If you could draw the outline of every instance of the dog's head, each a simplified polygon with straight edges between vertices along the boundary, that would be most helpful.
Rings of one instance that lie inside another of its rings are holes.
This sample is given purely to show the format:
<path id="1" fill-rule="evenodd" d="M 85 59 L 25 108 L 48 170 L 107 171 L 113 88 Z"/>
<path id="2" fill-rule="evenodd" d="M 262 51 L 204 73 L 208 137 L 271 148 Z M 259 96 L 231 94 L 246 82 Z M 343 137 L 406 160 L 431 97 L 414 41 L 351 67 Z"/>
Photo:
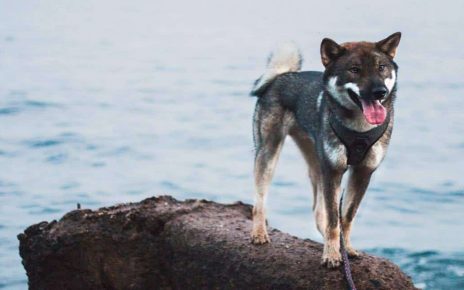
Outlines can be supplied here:
<path id="1" fill-rule="evenodd" d="M 392 97 L 395 89 L 397 72 L 398 67 L 393 60 L 396 54 L 396 50 L 401 38 L 401 33 L 397 32 L 378 42 L 350 42 L 339 45 L 333 40 L 326 38 L 321 42 L 321 54 L 322 62 L 326 69 L 324 75 L 324 81 L 326 88 L 329 93 L 340 105 L 349 110 L 361 110 L 367 122 L 374 125 L 380 124 L 384 122 L 387 114 L 384 104 L 388 99 Z"/>

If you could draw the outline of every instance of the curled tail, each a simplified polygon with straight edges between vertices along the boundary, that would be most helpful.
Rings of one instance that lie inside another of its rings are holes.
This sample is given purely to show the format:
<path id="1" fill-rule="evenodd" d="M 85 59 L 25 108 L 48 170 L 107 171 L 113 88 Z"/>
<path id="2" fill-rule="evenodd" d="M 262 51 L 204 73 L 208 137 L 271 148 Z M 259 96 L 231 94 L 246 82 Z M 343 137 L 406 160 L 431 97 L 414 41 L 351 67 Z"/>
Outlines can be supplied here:
<path id="1" fill-rule="evenodd" d="M 302 57 L 300 52 L 296 45 L 292 42 L 288 42 L 280 45 L 273 51 L 269 57 L 265 73 L 258 79 L 255 82 L 251 92 L 251 96 L 261 96 L 264 92 L 270 83 L 279 75 L 289 72 L 296 72 L 300 70 L 302 62 Z"/>

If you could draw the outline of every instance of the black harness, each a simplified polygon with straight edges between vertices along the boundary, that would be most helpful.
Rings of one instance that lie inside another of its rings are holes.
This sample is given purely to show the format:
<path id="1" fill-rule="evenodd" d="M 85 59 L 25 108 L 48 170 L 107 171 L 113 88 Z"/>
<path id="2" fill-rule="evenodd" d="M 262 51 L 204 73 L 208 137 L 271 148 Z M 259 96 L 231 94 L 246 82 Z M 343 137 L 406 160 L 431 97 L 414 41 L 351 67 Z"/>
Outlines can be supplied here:
<path id="1" fill-rule="evenodd" d="M 348 128 L 331 112 L 329 119 L 329 123 L 335 134 L 345 146 L 347 150 L 347 161 L 348 165 L 358 165 L 364 158 L 368 151 L 372 146 L 373 144 L 377 142 L 387 129 L 390 121 L 390 113 L 387 113 L 386 119 L 383 124 L 365 132 L 359 132 Z"/>

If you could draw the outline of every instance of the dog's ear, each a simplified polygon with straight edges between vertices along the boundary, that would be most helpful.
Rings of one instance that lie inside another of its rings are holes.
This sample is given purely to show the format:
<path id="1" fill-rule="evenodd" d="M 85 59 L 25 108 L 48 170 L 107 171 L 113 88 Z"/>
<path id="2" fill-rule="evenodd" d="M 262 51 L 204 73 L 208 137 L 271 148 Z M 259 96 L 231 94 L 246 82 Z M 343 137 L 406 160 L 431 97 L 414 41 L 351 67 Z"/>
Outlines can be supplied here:
<path id="1" fill-rule="evenodd" d="M 397 32 L 380 41 L 376 43 L 377 48 L 389 56 L 393 59 L 395 57 L 397 48 L 399 44 L 401 37 L 401 32 Z"/>
<path id="2" fill-rule="evenodd" d="M 326 67 L 331 63 L 343 53 L 345 49 L 341 46 L 331 39 L 327 38 L 324 38 L 321 43 L 321 47 L 320 49 L 321 55 L 321 59 L 324 66 Z"/>

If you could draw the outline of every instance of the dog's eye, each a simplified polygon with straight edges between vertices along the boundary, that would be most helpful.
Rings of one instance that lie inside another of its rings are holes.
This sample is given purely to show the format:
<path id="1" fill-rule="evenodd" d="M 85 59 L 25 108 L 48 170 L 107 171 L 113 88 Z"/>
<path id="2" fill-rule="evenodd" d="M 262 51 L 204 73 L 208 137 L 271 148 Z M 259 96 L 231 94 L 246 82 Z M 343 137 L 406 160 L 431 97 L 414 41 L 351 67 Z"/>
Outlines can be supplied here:
<path id="1" fill-rule="evenodd" d="M 352 67 L 348 70 L 352 73 L 357 74 L 360 72 L 360 68 L 358 67 Z"/>
<path id="2" fill-rule="evenodd" d="M 379 65 L 378 71 L 379 70 L 381 72 L 383 72 L 385 70 L 386 66 L 387 65 Z"/>

